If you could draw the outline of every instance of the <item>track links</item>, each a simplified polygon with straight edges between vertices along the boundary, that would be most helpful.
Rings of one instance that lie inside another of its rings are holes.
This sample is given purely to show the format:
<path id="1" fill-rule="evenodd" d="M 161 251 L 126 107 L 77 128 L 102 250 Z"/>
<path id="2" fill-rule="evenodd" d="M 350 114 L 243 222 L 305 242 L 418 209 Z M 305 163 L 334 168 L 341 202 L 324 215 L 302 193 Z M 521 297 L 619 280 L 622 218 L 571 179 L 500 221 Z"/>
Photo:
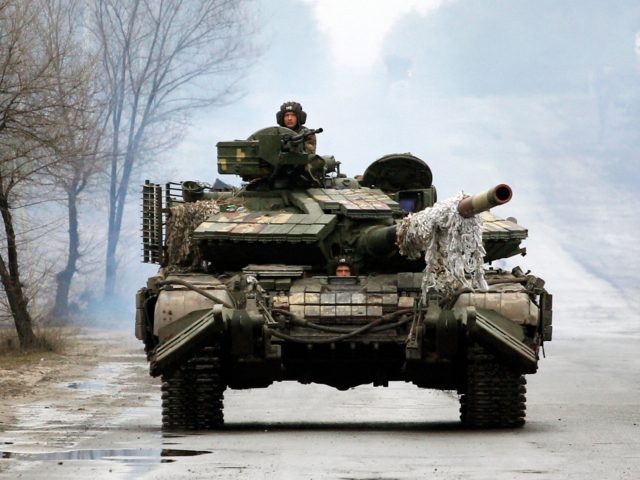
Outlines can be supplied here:
<path id="1" fill-rule="evenodd" d="M 480 346 L 474 344 L 468 349 L 467 377 L 466 389 L 460 397 L 460 417 L 464 426 L 474 428 L 513 428 L 523 426 L 525 422 L 526 396 L 526 381 L 523 375 L 511 369 L 493 355 Z"/>
<path id="2" fill-rule="evenodd" d="M 170 374 L 162 375 L 162 422 L 164 430 L 211 429 L 220 428 L 223 424 L 223 394 L 225 387 L 221 377 L 220 352 L 219 346 L 208 346 L 199 351 L 190 359 Z"/>

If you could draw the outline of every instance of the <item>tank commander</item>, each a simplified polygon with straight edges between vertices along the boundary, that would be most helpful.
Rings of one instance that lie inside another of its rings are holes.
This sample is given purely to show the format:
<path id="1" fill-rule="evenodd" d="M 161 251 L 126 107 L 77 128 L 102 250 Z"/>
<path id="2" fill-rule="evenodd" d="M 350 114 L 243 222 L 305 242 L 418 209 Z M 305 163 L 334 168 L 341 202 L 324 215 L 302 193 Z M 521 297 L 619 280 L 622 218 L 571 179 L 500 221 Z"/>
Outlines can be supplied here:
<path id="1" fill-rule="evenodd" d="M 300 103 L 293 101 L 289 101 L 282 104 L 279 111 L 276 114 L 276 118 L 278 125 L 288 128 L 298 133 L 304 133 L 310 130 L 304 126 L 307 116 Z M 304 145 L 306 153 L 316 153 L 316 135 L 311 135 L 306 140 Z"/>
<path id="2" fill-rule="evenodd" d="M 346 258 L 340 258 L 336 266 L 336 270 L 335 275 L 339 277 L 348 277 L 352 275 L 352 271 L 351 264 Z"/>

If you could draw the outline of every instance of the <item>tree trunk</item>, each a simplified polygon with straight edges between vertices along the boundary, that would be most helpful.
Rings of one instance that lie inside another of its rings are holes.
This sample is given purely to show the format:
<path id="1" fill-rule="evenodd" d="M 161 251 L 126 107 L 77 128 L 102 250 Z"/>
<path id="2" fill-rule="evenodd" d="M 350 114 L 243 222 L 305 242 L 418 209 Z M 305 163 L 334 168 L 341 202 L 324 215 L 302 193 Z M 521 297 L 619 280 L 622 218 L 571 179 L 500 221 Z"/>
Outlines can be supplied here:
<path id="1" fill-rule="evenodd" d="M 117 238 L 116 232 L 110 231 L 108 236 L 106 262 L 106 270 L 105 283 L 104 298 L 107 300 L 114 297 L 115 292 L 115 285 L 117 266 L 116 253 L 117 241 L 116 236 Z"/>
<path id="2" fill-rule="evenodd" d="M 117 222 L 118 209 L 117 206 L 118 199 L 115 192 L 115 188 L 113 188 L 110 197 L 109 219 L 108 226 L 105 273 L 105 280 L 104 299 L 107 300 L 113 297 L 115 293 L 115 286 L 117 267 L 116 251 L 120 233 L 119 222 Z M 116 180 L 112 180 L 114 183 Z"/>
<path id="3" fill-rule="evenodd" d="M 65 268 L 56 275 L 57 288 L 56 293 L 55 303 L 52 314 L 55 319 L 63 319 L 68 315 L 69 307 L 69 293 L 71 284 L 73 277 L 77 270 L 77 262 L 80 256 L 79 249 L 78 215 L 77 206 L 77 193 L 73 187 L 67 192 L 68 212 L 69 237 L 67 262 Z"/>
<path id="4" fill-rule="evenodd" d="M 113 121 L 114 132 L 112 142 L 112 151 L 109 196 L 108 224 L 105 272 L 105 277 L 104 300 L 112 298 L 115 292 L 115 280 L 117 268 L 116 254 L 119 232 L 116 228 L 117 193 L 118 179 L 117 173 L 119 145 L 119 116 L 114 114 Z"/>
<path id="5" fill-rule="evenodd" d="M 135 156 L 137 144 L 137 137 L 135 141 L 130 141 L 125 156 L 122 176 L 119 180 L 115 177 L 117 169 L 112 166 L 112 175 L 110 193 L 110 202 L 106 262 L 105 290 L 104 295 L 105 300 L 107 300 L 115 295 L 115 286 L 117 271 L 117 266 L 116 251 L 120 236 L 126 198 Z M 139 132 L 143 132 L 143 127 L 140 127 Z"/>
<path id="6" fill-rule="evenodd" d="M 22 348 L 29 348 L 35 344 L 36 338 L 33 331 L 32 320 L 27 308 L 28 301 L 24 293 L 19 273 L 18 254 L 12 216 L 7 199 L 3 191 L 0 195 L 0 212 L 3 219 L 6 236 L 6 242 L 8 265 L 3 256 L 0 254 L 0 280 L 4 288 L 17 331 L 20 344 Z"/>

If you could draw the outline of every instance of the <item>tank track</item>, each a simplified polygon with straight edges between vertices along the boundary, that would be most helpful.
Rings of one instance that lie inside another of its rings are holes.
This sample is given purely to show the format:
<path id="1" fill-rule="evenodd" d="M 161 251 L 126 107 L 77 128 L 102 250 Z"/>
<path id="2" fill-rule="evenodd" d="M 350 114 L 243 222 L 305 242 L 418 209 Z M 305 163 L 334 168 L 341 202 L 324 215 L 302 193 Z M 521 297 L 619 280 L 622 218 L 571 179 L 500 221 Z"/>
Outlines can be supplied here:
<path id="1" fill-rule="evenodd" d="M 169 374 L 162 375 L 162 425 L 164 430 L 216 429 L 223 425 L 223 393 L 226 386 L 221 378 L 220 346 L 206 346 L 185 363 Z"/>
<path id="2" fill-rule="evenodd" d="M 525 421 L 526 397 L 526 380 L 522 374 L 511 369 L 493 355 L 480 346 L 474 344 L 468 349 L 466 379 L 466 388 L 460 398 L 460 418 L 464 426 L 474 428 L 512 428 L 524 426 Z"/>

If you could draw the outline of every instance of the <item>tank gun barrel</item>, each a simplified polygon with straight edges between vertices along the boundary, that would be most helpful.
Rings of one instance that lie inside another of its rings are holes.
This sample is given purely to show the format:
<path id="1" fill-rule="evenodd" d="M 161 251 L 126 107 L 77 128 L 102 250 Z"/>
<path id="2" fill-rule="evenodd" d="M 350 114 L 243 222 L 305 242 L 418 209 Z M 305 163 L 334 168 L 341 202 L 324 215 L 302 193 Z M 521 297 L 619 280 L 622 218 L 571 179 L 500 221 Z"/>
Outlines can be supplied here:
<path id="1" fill-rule="evenodd" d="M 466 197 L 458 203 L 458 211 L 463 218 L 468 218 L 488 210 L 492 207 L 502 205 L 511 200 L 512 196 L 512 190 L 510 186 L 506 184 L 500 184 L 481 193 Z"/>
<path id="2" fill-rule="evenodd" d="M 502 205 L 510 201 L 512 197 L 512 190 L 510 186 L 506 184 L 500 184 L 492 188 L 477 194 L 465 197 L 458 204 L 457 209 L 459 214 L 464 218 L 468 218 L 488 210 L 493 207 Z M 364 231 L 360 239 L 360 246 L 370 255 L 376 257 L 383 257 L 388 255 L 395 251 L 397 247 L 396 243 L 397 235 L 397 225 L 390 226 L 374 226 Z"/>

